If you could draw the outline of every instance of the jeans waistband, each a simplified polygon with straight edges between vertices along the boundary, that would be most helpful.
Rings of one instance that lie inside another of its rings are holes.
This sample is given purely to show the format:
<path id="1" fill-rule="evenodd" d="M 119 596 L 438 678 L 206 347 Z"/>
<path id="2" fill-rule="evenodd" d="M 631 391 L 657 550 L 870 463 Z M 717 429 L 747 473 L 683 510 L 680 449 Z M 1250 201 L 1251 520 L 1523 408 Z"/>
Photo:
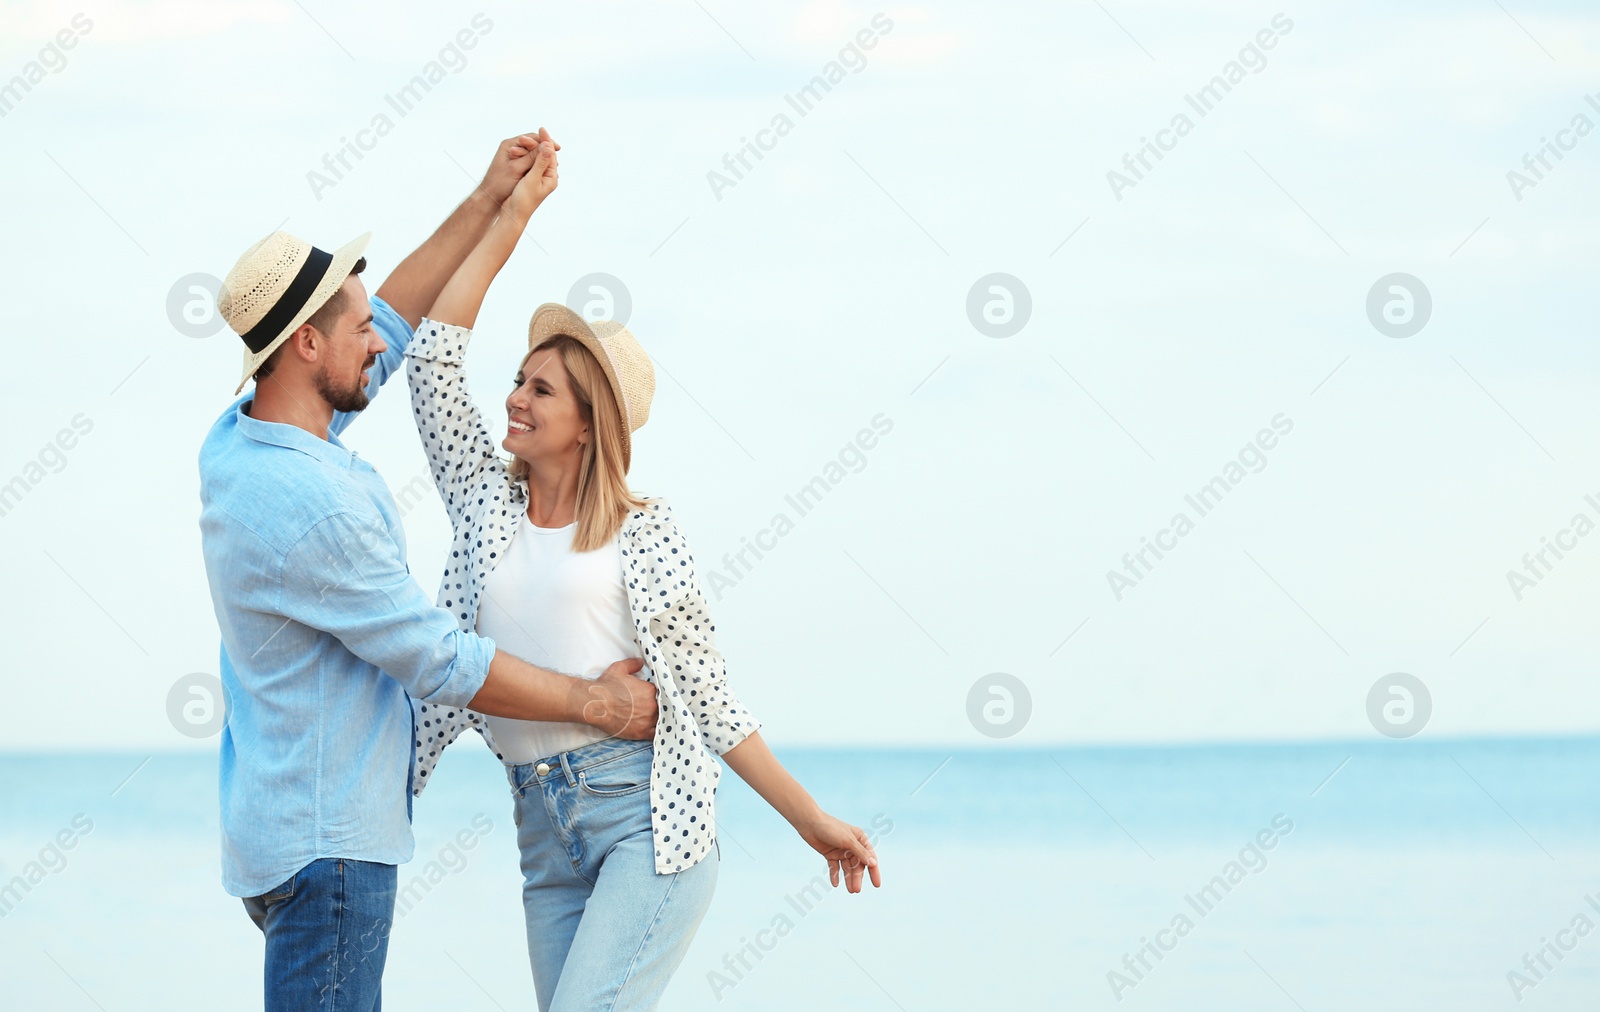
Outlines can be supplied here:
<path id="1" fill-rule="evenodd" d="M 564 779 L 571 785 L 576 785 L 576 773 L 653 747 L 653 740 L 634 740 L 612 737 L 596 741 L 572 750 L 520 764 L 506 764 L 505 769 L 512 788 L 516 789 L 557 779 Z"/>

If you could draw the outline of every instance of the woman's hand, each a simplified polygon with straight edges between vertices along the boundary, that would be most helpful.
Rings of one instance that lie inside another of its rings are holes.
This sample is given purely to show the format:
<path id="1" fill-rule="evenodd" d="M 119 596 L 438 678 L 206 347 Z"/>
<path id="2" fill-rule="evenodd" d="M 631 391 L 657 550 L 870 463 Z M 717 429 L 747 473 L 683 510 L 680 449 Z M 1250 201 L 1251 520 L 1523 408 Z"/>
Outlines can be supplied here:
<path id="1" fill-rule="evenodd" d="M 552 140 L 546 128 L 541 127 L 536 134 L 523 134 L 501 142 L 478 188 L 498 208 L 508 199 L 516 185 L 528 172 L 541 142 L 549 141 L 557 152 L 562 146 Z"/>
<path id="2" fill-rule="evenodd" d="M 869 873 L 873 887 L 881 887 L 881 876 L 875 852 L 864 831 L 824 812 L 819 812 L 814 818 L 796 827 L 802 838 L 828 861 L 831 884 L 838 887 L 842 873 L 849 893 L 861 893 L 864 873 Z"/>
<path id="3" fill-rule="evenodd" d="M 506 213 L 511 214 L 519 225 L 525 226 L 534 212 L 557 186 L 558 172 L 555 142 L 541 139 L 536 150 L 534 163 L 514 188 L 504 205 Z"/>
<path id="4" fill-rule="evenodd" d="M 734 771 L 795 828 L 804 840 L 829 862 L 831 884 L 837 887 L 843 874 L 849 893 L 861 892 L 864 874 L 869 872 L 874 887 L 882 886 L 877 857 L 864 831 L 827 814 L 781 764 L 770 750 L 759 731 L 752 731 L 738 744 L 723 754 L 722 758 Z"/>

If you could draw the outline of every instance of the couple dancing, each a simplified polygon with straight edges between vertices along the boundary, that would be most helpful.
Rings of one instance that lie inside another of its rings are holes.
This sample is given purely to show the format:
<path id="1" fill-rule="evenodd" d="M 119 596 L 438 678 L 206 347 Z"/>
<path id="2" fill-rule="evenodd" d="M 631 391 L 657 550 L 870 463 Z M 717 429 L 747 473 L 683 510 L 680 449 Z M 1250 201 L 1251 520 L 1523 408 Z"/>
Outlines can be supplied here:
<path id="1" fill-rule="evenodd" d="M 528 949 L 540 1010 L 653 1009 L 708 907 L 718 872 L 714 796 L 723 760 L 790 823 L 852 893 L 881 878 L 865 832 L 826 813 L 778 762 L 728 684 L 690 549 L 665 501 L 638 497 L 627 486 L 632 434 L 647 420 L 655 382 L 650 360 L 628 329 L 548 303 L 538 308 L 505 399 L 509 430 L 497 441 L 465 387 L 463 361 L 481 301 L 536 210 L 557 187 L 557 145 L 543 129 L 502 142 L 481 185 L 369 298 L 361 281 L 367 235 L 329 254 L 280 231 L 249 248 L 225 281 L 218 309 L 246 344 L 243 378 L 256 384 L 215 422 L 200 451 L 203 556 L 222 639 L 221 672 L 229 709 L 219 748 L 224 882 L 264 934 L 266 1008 L 377 1010 L 400 864 L 412 857 L 411 807 L 444 747 L 464 729 L 477 729 L 505 766 L 520 849 Z M 411 577 L 399 511 L 383 479 L 338 437 L 388 379 L 402 369 L 410 388 L 416 425 L 455 533 L 436 607 Z"/>

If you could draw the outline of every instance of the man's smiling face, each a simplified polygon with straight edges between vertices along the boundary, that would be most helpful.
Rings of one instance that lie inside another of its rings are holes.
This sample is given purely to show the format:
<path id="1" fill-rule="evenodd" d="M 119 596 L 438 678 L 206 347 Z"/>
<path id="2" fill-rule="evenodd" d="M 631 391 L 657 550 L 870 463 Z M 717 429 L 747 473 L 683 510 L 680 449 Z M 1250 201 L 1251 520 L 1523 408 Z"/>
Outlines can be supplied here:
<path id="1" fill-rule="evenodd" d="M 351 274 L 334 297 L 342 302 L 342 310 L 323 333 L 315 381 L 318 392 L 335 411 L 360 411 L 370 403 L 366 387 L 371 383 L 369 371 L 378 355 L 387 350 L 386 344 L 373 324 L 374 316 L 365 288 L 359 276 Z"/>

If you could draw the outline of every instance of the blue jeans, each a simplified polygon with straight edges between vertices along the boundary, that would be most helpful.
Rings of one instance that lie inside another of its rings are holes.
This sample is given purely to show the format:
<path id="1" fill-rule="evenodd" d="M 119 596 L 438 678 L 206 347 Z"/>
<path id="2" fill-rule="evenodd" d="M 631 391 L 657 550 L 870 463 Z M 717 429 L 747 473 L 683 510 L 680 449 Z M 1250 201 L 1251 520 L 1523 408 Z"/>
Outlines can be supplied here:
<path id="1" fill-rule="evenodd" d="M 512 786 L 524 884 L 523 897 L 530 959 L 540 1012 L 615 1012 L 654 1009 L 709 906 L 719 867 L 716 852 L 676 874 L 655 874 L 650 792 L 653 743 L 611 738 L 532 763 L 506 767 Z"/>
<path id="2" fill-rule="evenodd" d="M 340 858 L 316 859 L 269 893 L 243 900 L 247 913 L 265 935 L 264 995 L 266 1012 L 380 1012 L 380 989 L 396 898 L 397 866 Z"/>

